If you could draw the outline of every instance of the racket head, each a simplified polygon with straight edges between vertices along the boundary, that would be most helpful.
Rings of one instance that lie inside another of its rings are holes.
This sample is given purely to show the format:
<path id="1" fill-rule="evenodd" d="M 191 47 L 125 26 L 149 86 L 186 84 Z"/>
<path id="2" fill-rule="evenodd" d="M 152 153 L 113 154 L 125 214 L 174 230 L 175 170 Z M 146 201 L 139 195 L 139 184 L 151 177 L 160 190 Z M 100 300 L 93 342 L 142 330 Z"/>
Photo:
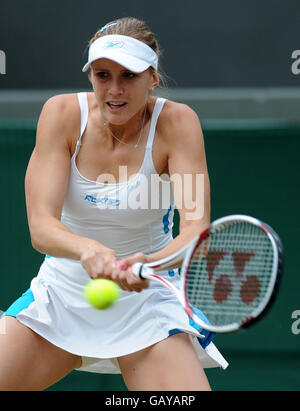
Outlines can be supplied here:
<path id="1" fill-rule="evenodd" d="M 199 235 L 193 247 L 187 250 L 181 271 L 180 289 L 184 296 L 186 310 L 197 324 L 197 316 L 194 311 L 193 307 L 202 311 L 209 323 L 206 328 L 215 332 L 232 332 L 252 325 L 268 312 L 274 301 L 278 291 L 283 268 L 283 248 L 280 238 L 270 226 L 255 218 L 244 215 L 232 215 L 215 220 L 209 228 Z M 200 320 L 199 325 L 203 326 Z"/>

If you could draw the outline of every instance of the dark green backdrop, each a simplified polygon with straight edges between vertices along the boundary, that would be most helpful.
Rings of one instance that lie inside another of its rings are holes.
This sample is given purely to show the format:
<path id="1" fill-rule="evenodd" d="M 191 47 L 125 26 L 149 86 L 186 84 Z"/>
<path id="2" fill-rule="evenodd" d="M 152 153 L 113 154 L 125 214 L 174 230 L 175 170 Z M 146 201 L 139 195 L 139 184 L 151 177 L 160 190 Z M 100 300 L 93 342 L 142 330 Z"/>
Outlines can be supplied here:
<path id="1" fill-rule="evenodd" d="M 300 87 L 300 76 L 292 73 L 291 66 L 294 61 L 291 57 L 294 50 L 299 50 L 299 16 L 300 6 L 298 0 L 289 0 L 285 3 L 281 0 L 253 0 L 249 1 L 233 0 L 187 0 L 154 0 L 150 1 L 128 0 L 101 1 L 97 0 L 28 0 L 19 2 L 1 1 L 0 26 L 0 49 L 6 53 L 7 61 L 7 74 L 0 77 L 0 89 L 42 89 L 57 88 L 62 89 L 85 88 L 87 84 L 86 75 L 81 72 L 81 68 L 86 62 L 88 41 L 101 26 L 119 17 L 132 16 L 144 19 L 157 36 L 163 52 L 161 65 L 170 78 L 172 87 Z"/>
<path id="2" fill-rule="evenodd" d="M 300 390 L 300 335 L 294 335 L 291 330 L 292 320 L 291 315 L 294 310 L 300 309 L 298 256 L 299 210 L 299 171 L 300 125 L 271 121 L 206 121 L 202 123 L 205 137 L 207 157 L 211 181 L 212 219 L 232 213 L 242 213 L 255 216 L 269 223 L 281 236 L 285 251 L 285 270 L 278 299 L 270 312 L 260 323 L 245 331 L 231 335 L 218 335 L 215 341 L 230 364 L 227 370 L 212 369 L 207 371 L 213 390 Z M 0 214 L 2 218 L 0 307 L 4 311 L 29 285 L 32 277 L 36 275 L 43 257 L 32 249 L 27 224 L 24 193 L 24 178 L 27 165 L 34 144 L 36 123 L 31 121 L 2 121 L 0 125 L 0 173 L 1 193 Z M 114 375 L 99 375 L 74 371 L 66 378 L 51 388 L 53 390 L 125 390 L 122 377 Z"/>

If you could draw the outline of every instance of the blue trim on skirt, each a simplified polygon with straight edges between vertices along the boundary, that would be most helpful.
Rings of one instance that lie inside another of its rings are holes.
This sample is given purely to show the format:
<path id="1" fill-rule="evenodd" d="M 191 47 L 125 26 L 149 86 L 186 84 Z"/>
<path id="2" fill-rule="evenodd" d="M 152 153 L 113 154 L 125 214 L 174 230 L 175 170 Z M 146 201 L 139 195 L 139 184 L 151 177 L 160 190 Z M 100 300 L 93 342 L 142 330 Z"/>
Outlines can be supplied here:
<path id="1" fill-rule="evenodd" d="M 27 291 L 23 293 L 21 297 L 16 300 L 15 302 L 11 304 L 9 308 L 5 311 L 3 315 L 6 316 L 10 316 L 15 317 L 23 310 L 29 307 L 29 306 L 33 301 L 34 303 L 34 297 L 32 292 L 30 288 Z"/>
<path id="2" fill-rule="evenodd" d="M 16 300 L 3 314 L 5 316 L 10 316 L 15 317 L 23 310 L 29 307 L 30 303 L 34 302 L 34 297 L 30 288 L 27 291 L 23 293 L 21 297 Z M 190 325 L 192 326 L 204 336 L 204 338 L 197 338 L 201 346 L 205 349 L 208 344 L 212 341 L 216 334 L 201 328 L 200 326 L 196 324 L 189 318 Z M 202 312 L 194 307 L 193 306 L 194 311 L 201 317 L 206 321 L 208 321 Z M 178 329 L 169 330 L 169 336 L 183 332 Z"/>
<path id="3" fill-rule="evenodd" d="M 202 334 L 205 338 L 197 338 L 199 342 L 203 349 L 205 349 L 213 339 L 216 335 L 216 333 L 203 329 L 190 318 L 189 319 L 189 324 Z M 209 323 L 209 322 L 205 315 L 200 310 L 195 307 L 191 307 L 197 315 L 205 322 Z M 177 329 L 173 329 L 169 331 L 169 336 L 182 332 L 181 330 Z"/>

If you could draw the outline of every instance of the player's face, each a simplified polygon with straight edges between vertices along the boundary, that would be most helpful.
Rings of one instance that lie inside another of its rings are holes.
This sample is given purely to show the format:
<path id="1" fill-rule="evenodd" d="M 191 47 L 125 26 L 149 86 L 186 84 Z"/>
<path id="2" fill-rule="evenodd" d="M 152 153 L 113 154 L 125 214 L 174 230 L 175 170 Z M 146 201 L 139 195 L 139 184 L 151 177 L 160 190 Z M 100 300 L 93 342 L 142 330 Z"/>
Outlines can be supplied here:
<path id="1" fill-rule="evenodd" d="M 149 97 L 152 87 L 157 84 L 157 75 L 150 69 L 140 73 L 134 73 L 115 62 L 108 59 L 101 58 L 92 64 L 90 80 L 93 87 L 98 105 L 105 120 L 110 123 L 116 125 L 123 125 L 140 112 L 144 110 L 145 105 Z"/>

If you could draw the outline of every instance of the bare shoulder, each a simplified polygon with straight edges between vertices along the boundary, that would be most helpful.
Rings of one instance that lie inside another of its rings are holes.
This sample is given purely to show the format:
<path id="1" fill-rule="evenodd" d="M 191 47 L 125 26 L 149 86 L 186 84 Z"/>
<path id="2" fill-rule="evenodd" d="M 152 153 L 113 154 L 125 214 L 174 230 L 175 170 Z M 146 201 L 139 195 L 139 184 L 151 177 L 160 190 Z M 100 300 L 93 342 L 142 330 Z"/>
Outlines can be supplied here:
<path id="1" fill-rule="evenodd" d="M 158 125 L 161 136 L 167 142 L 182 144 L 186 143 L 187 135 L 191 144 L 194 139 L 195 143 L 201 141 L 203 137 L 200 121 L 196 112 L 186 104 L 178 103 L 173 101 L 167 100 L 160 116 Z"/>
<path id="2" fill-rule="evenodd" d="M 162 115 L 172 120 L 177 119 L 177 121 L 184 121 L 187 115 L 189 119 L 194 118 L 194 119 L 198 119 L 198 117 L 195 111 L 190 107 L 186 104 L 180 103 L 174 101 L 168 100 L 165 101 L 163 112 L 162 110 Z"/>
<path id="3" fill-rule="evenodd" d="M 46 113 L 48 115 L 56 115 L 57 121 L 61 121 L 66 120 L 66 116 L 73 115 L 80 112 L 78 101 L 77 94 L 73 93 L 71 94 L 62 94 L 53 96 L 48 99 L 45 103 L 42 109 L 42 114 Z M 70 121 L 73 116 L 71 117 Z"/>
<path id="4" fill-rule="evenodd" d="M 37 140 L 46 142 L 49 138 L 53 142 L 59 141 L 67 144 L 71 148 L 74 138 L 78 135 L 80 128 L 80 109 L 78 101 L 77 94 L 73 93 L 74 94 L 64 94 L 56 95 L 48 99 L 43 106 L 39 119 L 37 129 Z"/>

